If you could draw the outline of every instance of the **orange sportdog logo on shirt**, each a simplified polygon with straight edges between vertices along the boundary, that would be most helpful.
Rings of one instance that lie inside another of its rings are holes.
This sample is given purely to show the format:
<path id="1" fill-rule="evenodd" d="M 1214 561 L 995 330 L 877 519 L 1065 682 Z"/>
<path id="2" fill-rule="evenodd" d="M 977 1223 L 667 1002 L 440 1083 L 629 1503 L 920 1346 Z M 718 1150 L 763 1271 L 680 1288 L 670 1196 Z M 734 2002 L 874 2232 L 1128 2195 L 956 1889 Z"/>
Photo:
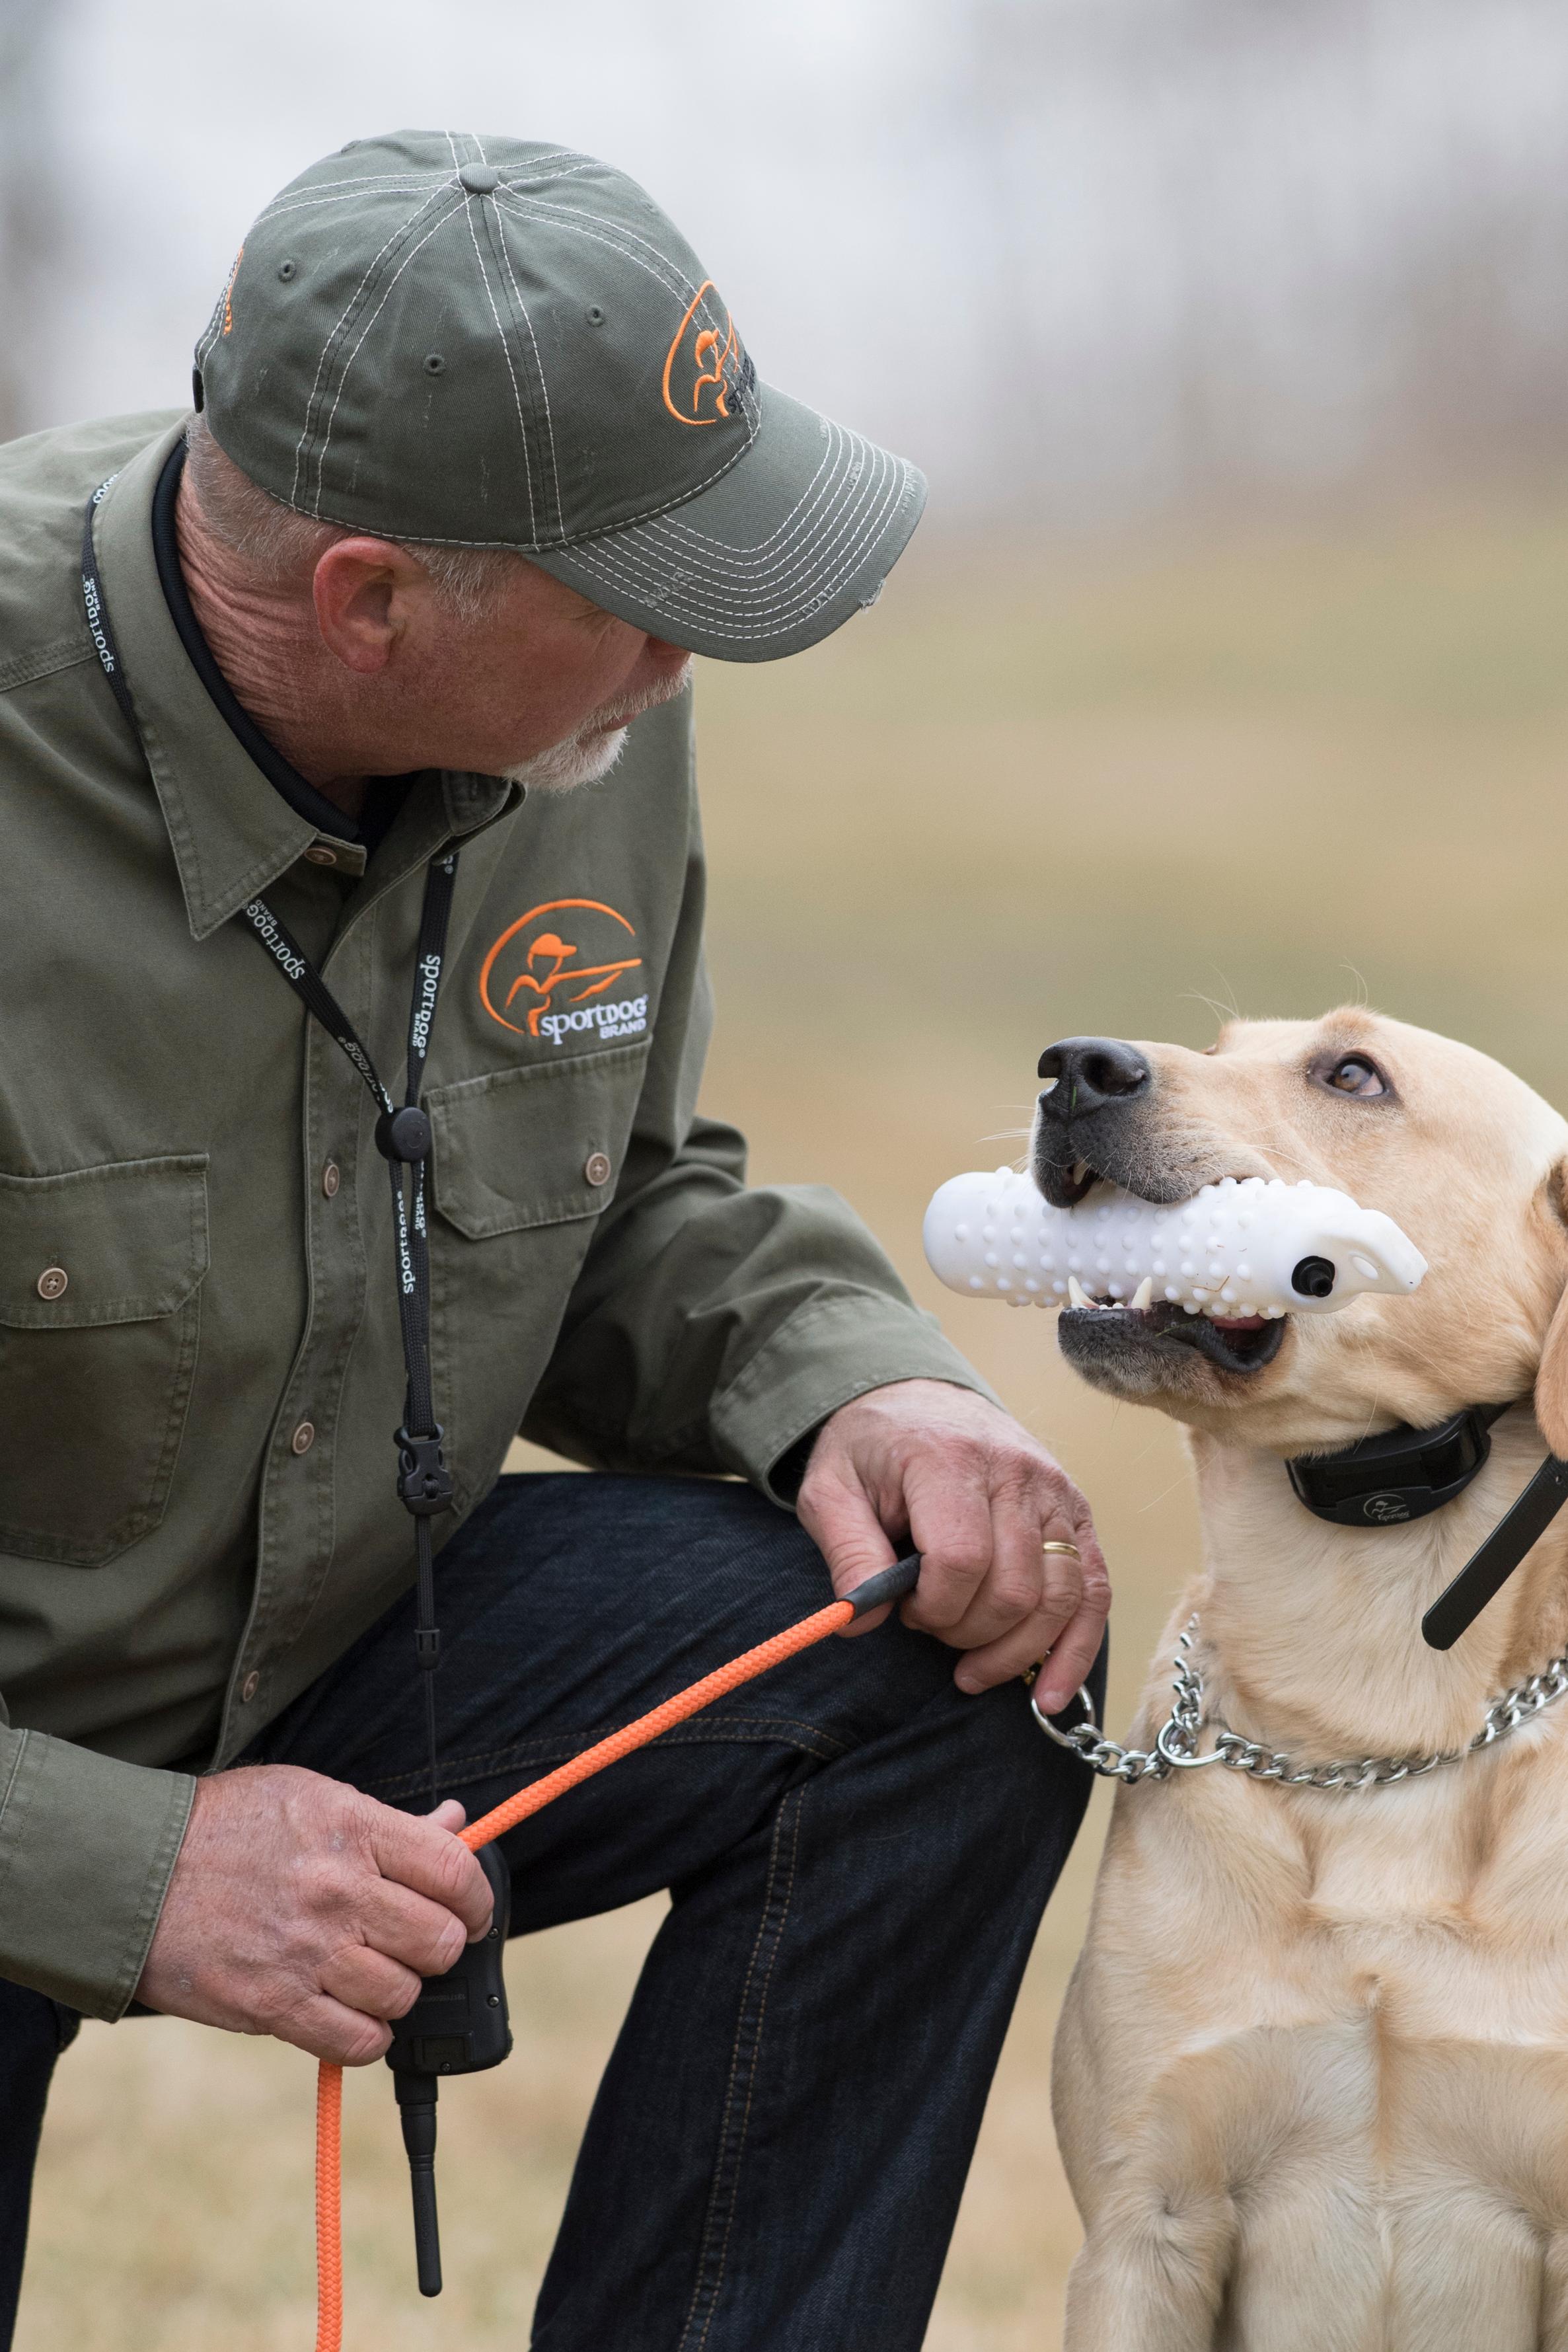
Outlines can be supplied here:
<path id="1" fill-rule="evenodd" d="M 501 1025 L 522 1036 L 548 1038 L 558 1047 L 580 1034 L 607 1040 L 643 1034 L 647 1026 L 648 996 L 623 987 L 613 999 L 610 993 L 629 973 L 642 968 L 641 955 L 614 953 L 615 949 L 635 940 L 634 929 L 615 908 L 592 899 L 574 898 L 542 903 L 506 929 L 488 950 L 480 971 L 479 992 L 484 1010 Z"/>
<path id="2" fill-rule="evenodd" d="M 664 404 L 673 417 L 686 425 L 711 425 L 732 416 L 730 400 L 741 386 L 748 366 L 728 310 L 725 310 L 722 331 L 697 320 L 706 296 L 716 292 L 709 278 L 699 287 L 683 318 L 665 359 L 662 382 Z"/>

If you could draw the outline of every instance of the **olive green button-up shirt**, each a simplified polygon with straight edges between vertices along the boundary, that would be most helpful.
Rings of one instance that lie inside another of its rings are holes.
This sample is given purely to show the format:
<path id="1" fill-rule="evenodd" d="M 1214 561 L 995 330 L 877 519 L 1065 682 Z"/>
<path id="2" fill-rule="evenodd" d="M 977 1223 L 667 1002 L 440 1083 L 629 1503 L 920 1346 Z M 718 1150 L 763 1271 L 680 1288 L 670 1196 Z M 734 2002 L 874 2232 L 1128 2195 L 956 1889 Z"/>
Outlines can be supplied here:
<path id="1" fill-rule="evenodd" d="M 695 1108 L 709 1019 L 701 954 L 703 879 L 687 698 L 642 718 L 612 779 L 579 792 L 534 794 L 473 773 L 418 777 L 376 849 L 313 828 L 255 766 L 200 683 L 162 594 L 149 529 L 152 488 L 184 420 L 152 415 L 49 432 L 0 448 L 0 882 L 6 997 L 0 1060 L 0 1974 L 110 2018 L 135 1990 L 195 1785 L 175 1762 L 221 1768 L 407 1586 L 413 1549 L 391 1443 L 404 1400 L 389 1189 L 361 1081 L 234 915 L 260 892 L 317 961 L 395 1095 L 400 1093 L 425 868 L 448 845 L 460 851 L 447 964 L 426 1069 L 434 1141 L 431 1244 L 434 1387 L 458 1496 L 443 1538 L 486 1495 L 518 1430 L 598 1467 L 738 1472 L 759 1485 L 814 1423 L 866 1388 L 920 1374 L 979 1387 L 845 1205 L 826 1190 L 745 1187 L 743 1139 Z M 139 719 L 140 743 L 117 707 L 88 630 L 78 566 L 86 503 L 111 474 L 95 524 L 99 578 Z"/>

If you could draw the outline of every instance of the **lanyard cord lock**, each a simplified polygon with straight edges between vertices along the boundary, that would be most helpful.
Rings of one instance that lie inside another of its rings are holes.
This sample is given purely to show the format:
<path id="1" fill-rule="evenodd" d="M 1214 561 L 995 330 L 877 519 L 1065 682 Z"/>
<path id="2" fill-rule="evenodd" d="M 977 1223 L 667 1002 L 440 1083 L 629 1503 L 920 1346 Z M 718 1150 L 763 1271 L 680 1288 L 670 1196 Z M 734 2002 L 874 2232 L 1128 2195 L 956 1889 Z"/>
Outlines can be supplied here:
<path id="1" fill-rule="evenodd" d="M 453 1507 L 454 1483 L 443 1453 L 444 1428 L 436 1423 L 430 1433 L 415 1436 L 402 1426 L 394 1433 L 401 1464 L 397 1484 L 399 1497 L 412 1515 L 423 1518 L 442 1514 Z"/>
<path id="2" fill-rule="evenodd" d="M 377 1120 L 373 1137 L 378 1152 L 391 1163 L 422 1164 L 429 1159 L 432 1140 L 431 1123 L 425 1111 L 411 1102 L 397 1109 L 382 1112 Z"/>

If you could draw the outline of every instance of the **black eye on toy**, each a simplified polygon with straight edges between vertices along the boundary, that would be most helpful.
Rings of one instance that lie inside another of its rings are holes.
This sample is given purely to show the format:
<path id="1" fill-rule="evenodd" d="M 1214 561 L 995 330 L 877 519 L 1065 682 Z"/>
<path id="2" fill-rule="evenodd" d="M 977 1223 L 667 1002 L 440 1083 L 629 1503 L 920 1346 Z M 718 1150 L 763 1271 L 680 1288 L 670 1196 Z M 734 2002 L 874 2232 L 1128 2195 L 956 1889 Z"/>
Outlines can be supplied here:
<path id="1" fill-rule="evenodd" d="M 1322 1299 L 1330 1297 L 1333 1291 L 1337 1270 L 1332 1262 L 1319 1255 L 1308 1255 L 1300 1260 L 1291 1272 L 1291 1286 L 1300 1297 Z"/>

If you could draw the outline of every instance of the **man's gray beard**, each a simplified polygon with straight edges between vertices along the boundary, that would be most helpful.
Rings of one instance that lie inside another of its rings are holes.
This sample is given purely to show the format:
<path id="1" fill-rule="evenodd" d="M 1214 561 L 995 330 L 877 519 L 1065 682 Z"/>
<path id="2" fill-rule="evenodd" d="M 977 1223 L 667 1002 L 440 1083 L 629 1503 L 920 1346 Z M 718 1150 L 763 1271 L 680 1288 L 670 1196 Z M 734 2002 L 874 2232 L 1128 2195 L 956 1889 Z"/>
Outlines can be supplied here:
<path id="1" fill-rule="evenodd" d="M 608 772 L 623 751 L 630 728 L 624 726 L 611 733 L 597 735 L 590 739 L 570 738 L 501 772 L 505 781 L 543 791 L 566 791 L 597 781 Z"/>
<path id="2" fill-rule="evenodd" d="M 602 727 L 605 720 L 626 721 L 607 733 L 579 734 L 548 748 L 500 773 L 505 781 L 545 791 L 566 791 L 600 780 L 615 765 L 625 747 L 631 719 L 682 693 L 691 678 L 692 663 L 689 657 L 682 670 L 662 687 L 620 703 L 596 714 L 596 727 Z"/>

